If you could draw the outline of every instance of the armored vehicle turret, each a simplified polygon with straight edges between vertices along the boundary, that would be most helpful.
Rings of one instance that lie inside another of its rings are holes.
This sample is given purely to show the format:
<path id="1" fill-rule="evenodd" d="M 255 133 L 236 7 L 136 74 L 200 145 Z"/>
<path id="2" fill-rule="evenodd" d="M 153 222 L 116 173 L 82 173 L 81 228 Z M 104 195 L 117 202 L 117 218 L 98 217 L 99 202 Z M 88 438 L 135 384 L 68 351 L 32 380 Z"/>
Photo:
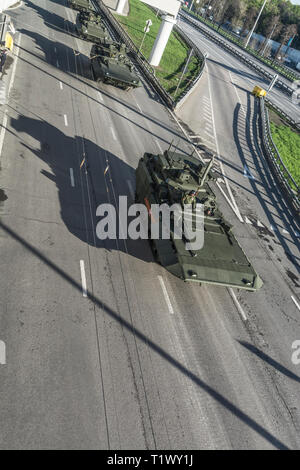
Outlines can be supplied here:
<path id="1" fill-rule="evenodd" d="M 185 235 L 180 238 L 175 236 L 175 223 L 171 224 L 168 238 L 162 236 L 162 227 L 159 228 L 159 237 L 150 240 L 152 249 L 158 262 L 174 275 L 186 281 L 211 284 L 255 291 L 259 289 L 263 284 L 235 238 L 231 227 L 224 218 L 217 205 L 216 197 L 210 186 L 217 177 L 211 169 L 213 160 L 206 164 L 201 163 L 197 158 L 173 152 L 169 150 L 157 155 L 147 153 L 140 159 L 136 173 L 136 201 L 147 206 L 149 217 L 149 226 L 154 223 L 152 210 L 153 204 L 166 204 L 170 207 L 174 204 L 181 206 L 185 221 L 185 217 L 189 217 L 193 228 L 200 227 L 203 232 L 203 243 L 199 249 L 188 248 L 188 241 Z M 185 205 L 189 205 L 191 209 L 190 216 L 184 213 Z M 196 225 L 197 220 L 203 224 Z M 161 225 L 161 215 L 158 219 Z M 195 210 L 200 207 L 201 211 Z"/>
<path id="2" fill-rule="evenodd" d="M 93 42 L 94 43 L 99 43 L 110 38 L 109 34 L 105 26 L 101 20 L 101 16 L 93 12 L 81 12 L 77 14 L 76 22 L 76 26 L 78 34 L 80 37 Z"/>
<path id="3" fill-rule="evenodd" d="M 89 0 L 69 0 L 69 7 L 73 9 L 85 12 L 92 11 L 94 11 L 94 7 L 93 6 Z"/>
<path id="4" fill-rule="evenodd" d="M 99 82 L 101 81 L 123 89 L 127 90 L 141 86 L 141 83 L 138 76 L 135 71 L 132 63 L 127 54 L 128 52 L 125 44 L 117 43 L 110 40 L 104 40 L 101 44 L 93 46 L 91 52 L 91 66 L 94 79 Z"/>

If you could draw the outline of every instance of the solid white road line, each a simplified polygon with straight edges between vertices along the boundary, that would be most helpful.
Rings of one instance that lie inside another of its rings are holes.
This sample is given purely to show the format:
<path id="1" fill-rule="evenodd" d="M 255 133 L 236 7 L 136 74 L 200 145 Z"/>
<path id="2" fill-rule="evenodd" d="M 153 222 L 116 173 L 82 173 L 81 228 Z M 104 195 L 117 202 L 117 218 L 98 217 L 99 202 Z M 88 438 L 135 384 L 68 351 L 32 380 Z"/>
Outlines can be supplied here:
<path id="1" fill-rule="evenodd" d="M 244 312 L 240 304 L 237 299 L 235 294 L 232 288 L 228 288 L 228 290 L 233 300 L 233 301 L 237 308 L 241 316 L 244 321 L 247 321 L 247 317 Z"/>
<path id="2" fill-rule="evenodd" d="M 297 307 L 300 312 L 300 306 L 296 299 L 295 300 L 294 296 L 291 296 L 291 297 L 293 301 Z"/>
<path id="3" fill-rule="evenodd" d="M 117 138 L 114 131 L 113 127 L 111 127 L 111 130 L 113 137 L 114 140 L 117 140 Z"/>
<path id="4" fill-rule="evenodd" d="M 163 279 L 162 276 L 158 275 L 158 278 L 164 295 L 169 311 L 172 314 L 174 314 L 174 312 L 169 296 Z"/>
<path id="5" fill-rule="evenodd" d="M 136 104 L 140 112 L 142 113 L 142 110 L 139 104 L 136 102 Z"/>
<path id="6" fill-rule="evenodd" d="M 68 115 L 64 114 L 64 121 L 66 128 L 68 125 L 68 123 L 67 116 Z"/>
<path id="7" fill-rule="evenodd" d="M 70 172 L 71 186 L 74 187 L 75 187 L 74 175 L 73 168 L 70 168 Z"/>
<path id="8" fill-rule="evenodd" d="M 252 222 L 245 216 L 245 221 L 247 224 L 251 224 L 252 226 Z"/>
<path id="9" fill-rule="evenodd" d="M 83 297 L 87 297 L 87 288 L 86 279 L 85 270 L 84 261 L 82 260 L 80 260 L 80 267 L 81 275 L 82 289 L 82 293 Z"/>
<path id="10" fill-rule="evenodd" d="M 63 90 L 63 85 L 61 81 L 59 82 L 60 86 L 60 89 Z"/>
<path id="11" fill-rule="evenodd" d="M 157 145 L 161 152 L 162 154 L 163 152 L 162 148 L 158 140 L 156 138 L 156 141 Z"/>

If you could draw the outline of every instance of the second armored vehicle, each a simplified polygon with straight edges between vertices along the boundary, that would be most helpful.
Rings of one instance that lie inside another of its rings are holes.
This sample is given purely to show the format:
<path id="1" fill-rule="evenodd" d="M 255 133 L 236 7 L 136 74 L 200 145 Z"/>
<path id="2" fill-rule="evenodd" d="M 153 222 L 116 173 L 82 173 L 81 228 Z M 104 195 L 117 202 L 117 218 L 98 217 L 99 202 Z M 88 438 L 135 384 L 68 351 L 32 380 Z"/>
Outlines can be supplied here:
<path id="1" fill-rule="evenodd" d="M 81 11 L 86 12 L 90 11 L 94 11 L 94 9 L 90 1 L 91 0 L 69 0 L 69 4 L 70 8 Z"/>
<path id="2" fill-rule="evenodd" d="M 132 63 L 127 54 L 127 50 L 125 45 L 108 40 L 104 40 L 101 44 L 93 46 L 91 52 L 91 64 L 92 72 L 96 81 L 101 81 L 123 89 L 127 90 L 141 86 L 141 83 L 138 76 L 135 71 Z"/>
<path id="3" fill-rule="evenodd" d="M 100 43 L 105 40 L 108 40 L 110 36 L 106 28 L 101 20 L 101 16 L 96 14 L 92 12 L 87 13 L 85 12 L 80 12 L 77 16 L 76 21 L 76 25 L 77 31 L 80 37 L 86 39 L 95 43 Z"/>
<path id="4" fill-rule="evenodd" d="M 205 165 L 200 162 L 197 158 L 169 151 L 156 155 L 147 153 L 140 159 L 136 174 L 136 201 L 146 205 L 149 213 L 149 222 L 152 229 L 153 221 L 151 209 L 153 204 L 165 204 L 169 207 L 175 204 L 183 209 L 185 223 L 185 204 L 190 204 L 192 211 L 187 217 L 193 224 L 197 234 L 196 218 L 203 223 L 199 226 L 203 231 L 202 248 L 190 249 L 185 235 L 179 238 L 175 236 L 174 221 L 170 228 L 170 234 L 167 238 L 162 236 L 162 223 L 161 218 L 156 217 L 159 225 L 159 237 L 151 240 L 152 249 L 158 261 L 169 271 L 176 276 L 184 280 L 256 291 L 262 286 L 262 282 L 233 235 L 231 227 L 226 221 L 217 206 L 215 196 L 208 182 L 214 180 L 215 176 L 211 169 L 212 161 Z M 201 204 L 204 212 L 195 211 L 196 204 Z"/>

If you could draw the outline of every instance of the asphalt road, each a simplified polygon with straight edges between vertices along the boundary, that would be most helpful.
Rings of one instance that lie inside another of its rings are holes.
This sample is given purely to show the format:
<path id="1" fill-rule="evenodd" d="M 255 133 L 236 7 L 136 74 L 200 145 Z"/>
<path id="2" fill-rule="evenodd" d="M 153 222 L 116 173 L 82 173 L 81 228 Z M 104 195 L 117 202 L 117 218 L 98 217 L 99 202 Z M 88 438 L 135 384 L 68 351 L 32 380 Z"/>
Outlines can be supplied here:
<path id="1" fill-rule="evenodd" d="M 210 48 L 206 51 L 210 57 L 211 51 L 216 62 L 221 63 L 230 71 L 237 75 L 240 75 L 249 89 L 251 91 L 256 84 L 266 89 L 271 81 L 261 76 L 257 72 L 244 64 L 237 58 L 214 43 L 214 42 L 207 39 Z M 298 103 L 298 105 L 292 102 L 292 97 L 287 94 L 281 89 L 275 86 L 268 94 L 268 98 L 288 115 L 298 123 L 300 120 L 300 108 Z M 207 38 L 199 29 L 193 26 L 185 20 L 183 15 L 181 15 L 178 23 L 188 35 L 196 41 L 201 41 Z M 251 59 L 264 69 L 270 73 L 275 74 L 275 71 L 271 69 L 253 57 L 248 54 Z M 280 80 L 287 84 L 291 88 L 291 82 L 280 75 Z M 230 45 L 238 50 L 241 49 L 230 43 Z M 211 31 L 209 28 L 204 25 L 204 29 Z M 224 42 L 227 42 L 224 38 Z"/>
<path id="2" fill-rule="evenodd" d="M 1 109 L 1 120 L 6 110 L 7 122 L 1 156 L 0 184 L 2 201 L 0 207 L 0 337 L 7 347 L 6 365 L 0 365 L 0 448 L 5 449 L 91 449 L 299 448 L 299 367 L 291 363 L 292 341 L 300 339 L 299 310 L 290 296 L 299 297 L 297 239 L 290 234 L 269 236 L 243 220 L 250 210 L 258 217 L 273 215 L 282 224 L 282 207 L 276 192 L 269 194 L 267 170 L 252 156 L 259 179 L 249 191 L 251 180 L 242 176 L 242 165 L 234 153 L 224 170 L 243 219 L 242 224 L 217 190 L 221 207 L 229 221 L 234 223 L 237 237 L 266 284 L 259 293 L 239 292 L 235 294 L 222 288 L 186 284 L 171 276 L 154 262 L 148 244 L 143 241 L 100 241 L 95 237 L 96 207 L 103 202 L 116 203 L 119 194 L 131 197 L 134 190 L 134 170 L 143 151 L 157 152 L 166 149 L 173 138 L 181 151 L 189 151 L 189 146 L 177 125 L 147 86 L 128 93 L 106 86 L 96 87 L 89 74 L 88 54 L 90 45 L 71 36 L 74 12 L 66 8 L 63 0 L 24 1 L 24 6 L 13 13 L 18 33 L 8 106 Z M 228 110 L 229 121 L 218 117 L 216 131 L 222 153 L 232 131 L 234 110 Z M 213 105 L 225 98 L 216 87 Z M 242 117 L 238 116 L 242 141 L 246 136 Z M 273 197 L 270 205 L 262 208 L 262 200 Z"/>

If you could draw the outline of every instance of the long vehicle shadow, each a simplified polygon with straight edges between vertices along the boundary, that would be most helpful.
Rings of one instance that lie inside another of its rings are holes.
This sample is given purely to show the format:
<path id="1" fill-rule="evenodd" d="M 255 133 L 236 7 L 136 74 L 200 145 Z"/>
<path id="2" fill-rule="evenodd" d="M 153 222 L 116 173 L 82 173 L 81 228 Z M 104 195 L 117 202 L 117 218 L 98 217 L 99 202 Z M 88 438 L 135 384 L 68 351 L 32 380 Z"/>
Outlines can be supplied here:
<path id="1" fill-rule="evenodd" d="M 64 32 L 65 32 L 65 27 L 68 28 L 72 28 L 73 24 L 70 21 L 63 18 L 55 13 L 49 11 L 34 3 L 29 0 L 23 0 L 25 5 L 30 8 L 36 11 L 39 16 L 44 22 L 45 25 L 50 28 Z"/>
<path id="2" fill-rule="evenodd" d="M 168 363 L 180 373 L 227 410 L 240 421 L 244 425 L 252 430 L 275 448 L 280 449 L 288 449 L 287 445 L 279 439 L 223 395 L 208 384 L 171 355 L 160 346 L 132 324 L 128 322 L 120 315 L 92 293 L 88 291 L 88 297 L 92 303 L 111 319 L 119 324 L 127 331 L 153 351 L 158 356 Z M 5 224 L 0 221 L 0 227 L 5 234 L 13 239 L 26 250 L 32 254 L 32 256 L 38 258 L 40 262 L 44 263 L 45 267 L 55 272 L 62 282 L 70 284 L 79 295 L 82 295 L 82 286 L 61 268 L 55 264 L 40 251 L 35 248 L 35 247 Z"/>
<path id="3" fill-rule="evenodd" d="M 135 169 L 110 152 L 84 137 L 78 136 L 74 138 L 68 136 L 56 127 L 43 120 L 30 118 L 20 114 L 17 119 L 11 118 L 11 126 L 19 135 L 27 134 L 39 142 L 38 147 L 33 147 L 26 142 L 26 135 L 21 142 L 26 150 L 31 152 L 48 165 L 50 170 L 41 172 L 41 178 L 46 177 L 56 185 L 61 209 L 60 214 L 63 221 L 70 233 L 82 241 L 98 248 L 104 248 L 110 251 L 114 250 L 121 251 L 147 262 L 152 262 L 153 258 L 149 243 L 145 240 L 122 240 L 118 235 L 125 227 L 119 223 L 119 196 L 127 196 L 127 206 L 134 202 L 134 194 L 131 194 L 130 190 L 134 191 L 135 183 Z M 116 239 L 108 239 L 102 240 L 96 237 L 96 228 L 100 218 L 96 216 L 96 209 L 101 204 L 111 204 L 116 212 Z M 70 171 L 74 182 L 72 187 Z M 128 216 L 128 223 L 132 220 Z"/>

